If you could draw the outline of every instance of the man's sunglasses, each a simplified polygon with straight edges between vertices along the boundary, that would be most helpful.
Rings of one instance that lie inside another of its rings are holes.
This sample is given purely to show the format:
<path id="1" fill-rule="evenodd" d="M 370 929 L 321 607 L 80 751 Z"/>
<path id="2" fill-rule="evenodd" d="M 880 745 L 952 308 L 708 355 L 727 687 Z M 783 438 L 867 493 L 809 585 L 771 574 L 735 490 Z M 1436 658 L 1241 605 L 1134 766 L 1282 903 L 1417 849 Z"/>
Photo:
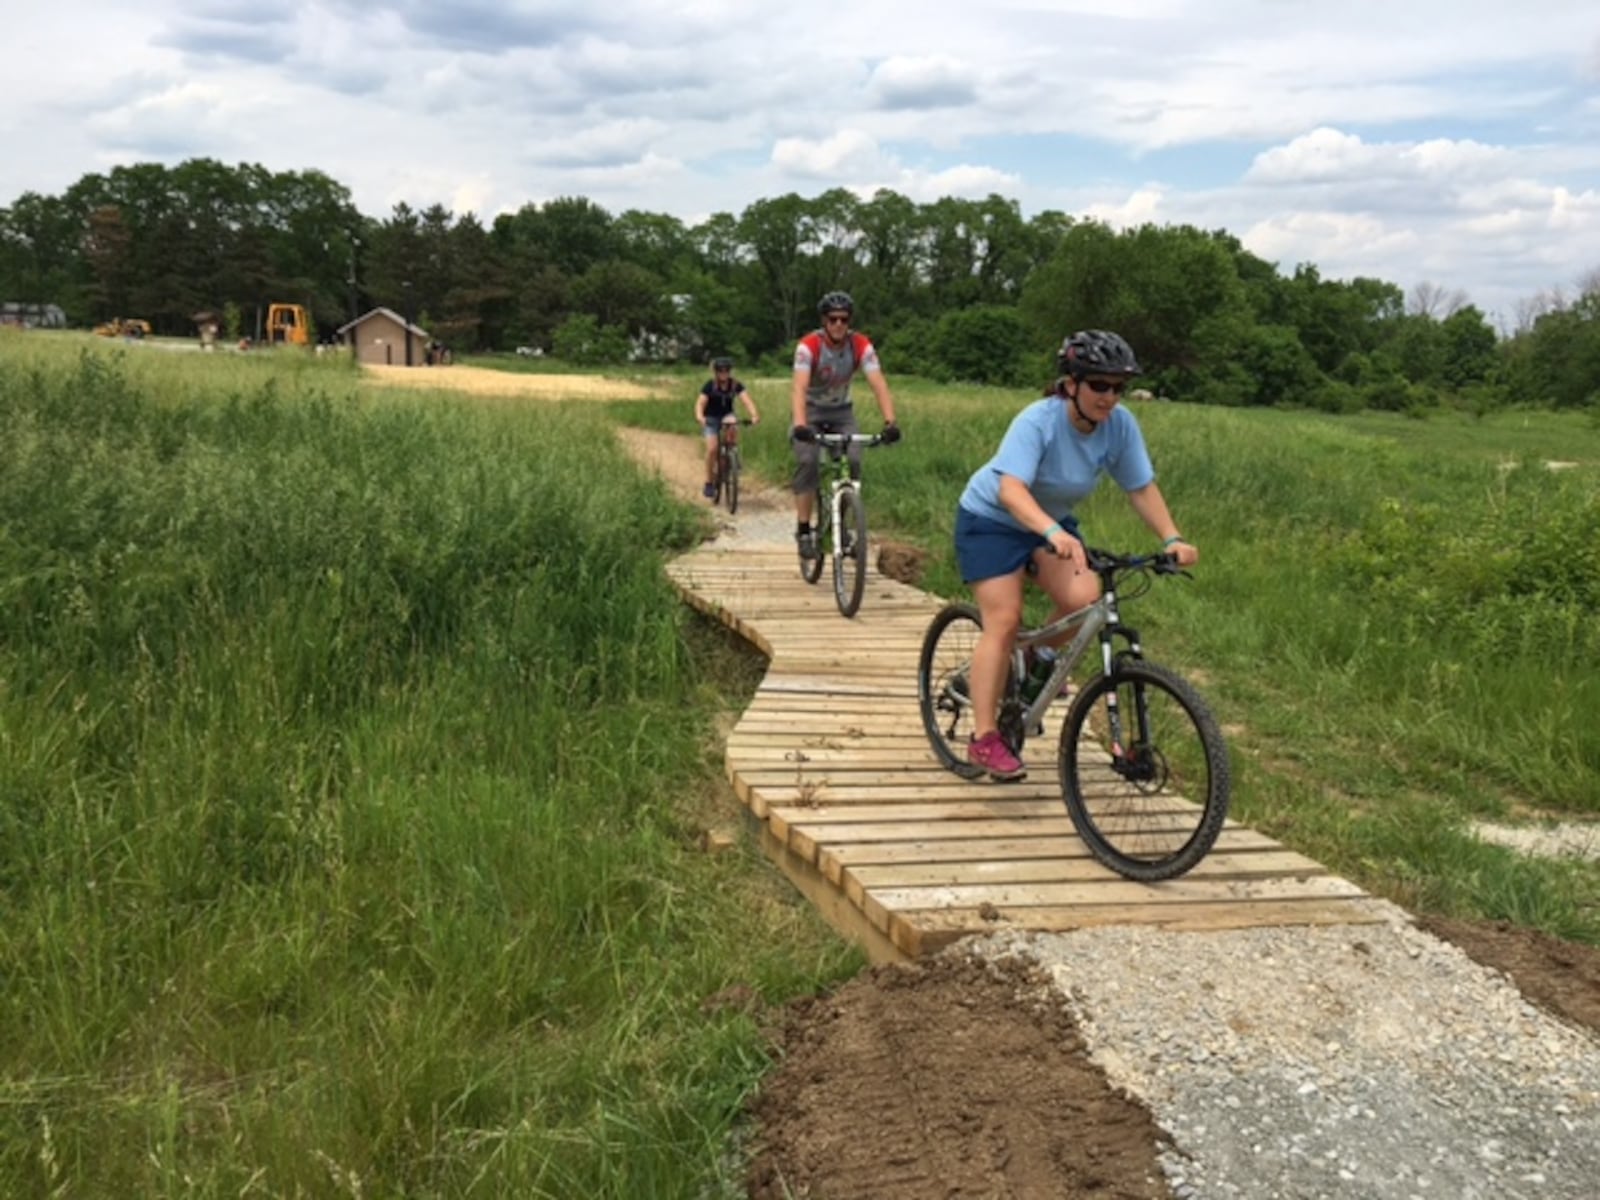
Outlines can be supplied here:
<path id="1" fill-rule="evenodd" d="M 837 324 L 848 324 L 850 320 L 850 314 L 827 314 L 824 319 L 826 323 L 830 325 Z"/>
<path id="2" fill-rule="evenodd" d="M 1099 379 L 1085 379 L 1081 381 L 1097 394 L 1113 393 L 1121 396 L 1128 386 L 1126 381 L 1111 381 Z"/>

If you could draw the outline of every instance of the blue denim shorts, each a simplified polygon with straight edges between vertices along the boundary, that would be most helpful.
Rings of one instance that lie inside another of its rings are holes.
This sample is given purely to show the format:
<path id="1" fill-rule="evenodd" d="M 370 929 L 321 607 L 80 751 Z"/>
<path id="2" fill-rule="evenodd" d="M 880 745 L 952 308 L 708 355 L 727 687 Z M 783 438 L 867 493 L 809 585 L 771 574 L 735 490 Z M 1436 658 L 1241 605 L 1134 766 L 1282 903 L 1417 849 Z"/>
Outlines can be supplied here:
<path id="1" fill-rule="evenodd" d="M 1030 531 L 978 515 L 958 505 L 954 534 L 956 555 L 963 582 L 970 584 L 1012 573 L 1028 564 L 1034 551 L 1049 544 L 1045 538 Z M 1058 518 L 1063 530 L 1082 540 L 1078 523 L 1074 515 L 1068 514 Z"/>

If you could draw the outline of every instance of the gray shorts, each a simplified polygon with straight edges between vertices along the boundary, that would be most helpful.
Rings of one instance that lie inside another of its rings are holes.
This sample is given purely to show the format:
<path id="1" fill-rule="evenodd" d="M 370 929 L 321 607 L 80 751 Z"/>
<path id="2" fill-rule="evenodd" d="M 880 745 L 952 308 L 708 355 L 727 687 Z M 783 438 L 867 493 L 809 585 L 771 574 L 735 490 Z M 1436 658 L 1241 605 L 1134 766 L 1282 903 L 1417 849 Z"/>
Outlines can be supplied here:
<path id="1" fill-rule="evenodd" d="M 791 439 L 791 444 L 796 464 L 792 479 L 792 492 L 797 495 L 806 494 L 815 490 L 819 482 L 819 460 L 823 449 L 816 442 L 803 442 Z M 836 433 L 853 435 L 859 433 L 853 409 L 831 410 L 824 413 L 808 409 L 806 422 L 814 428 Z M 863 447 L 858 444 L 852 444 L 847 451 L 852 478 L 860 478 Z"/>

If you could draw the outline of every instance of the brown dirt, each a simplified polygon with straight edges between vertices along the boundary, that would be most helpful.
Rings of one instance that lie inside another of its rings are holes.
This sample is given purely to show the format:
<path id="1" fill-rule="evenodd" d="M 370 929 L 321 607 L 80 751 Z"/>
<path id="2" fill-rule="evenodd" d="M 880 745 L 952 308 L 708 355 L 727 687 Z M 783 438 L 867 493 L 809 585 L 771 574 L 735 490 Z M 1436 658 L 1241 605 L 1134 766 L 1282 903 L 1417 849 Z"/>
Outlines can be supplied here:
<path id="1" fill-rule="evenodd" d="M 1600 948 L 1567 941 L 1504 921 L 1481 922 L 1427 916 L 1417 918 L 1418 926 L 1459 947 L 1479 963 L 1499 970 L 1512 979 L 1528 999 L 1571 1023 L 1600 1032 Z"/>
<path id="2" fill-rule="evenodd" d="M 1144 1108 L 1111 1088 L 1090 1061 L 1072 1020 L 1047 982 L 1020 964 L 995 965 L 955 954 L 912 965 L 873 967 L 829 996 L 802 1000 L 786 1009 L 773 1036 L 783 1064 L 767 1079 L 752 1109 L 760 1131 L 747 1183 L 755 1200 L 867 1198 L 874 1200 L 925 1200 L 929 1197 L 1167 1197 L 1155 1148 L 1160 1135 Z"/>
<path id="3" fill-rule="evenodd" d="M 921 548 L 908 544 L 883 539 L 879 544 L 878 571 L 886 577 L 915 587 L 921 582 L 928 553 Z"/>
<path id="4" fill-rule="evenodd" d="M 648 399 L 670 394 L 667 388 L 653 388 L 601 376 L 540 374 L 504 371 L 472 366 L 414 367 L 375 365 L 363 365 L 364 375 L 385 386 L 454 390 L 474 395 L 549 400 L 593 400 Z"/>
<path id="5" fill-rule="evenodd" d="M 826 996 L 806 997 L 768 1015 L 777 1064 L 751 1105 L 754 1158 L 746 1181 L 751 1198 L 921 1200 L 926 1197 L 1152 1197 L 1169 1195 L 1155 1158 L 1162 1134 L 1139 1105 L 1114 1089 L 1089 1061 L 1073 1021 L 1045 982 L 1020 964 L 994 966 L 952 953 L 922 963 L 872 968 Z M 1569 1022 L 1600 1033 L 1600 950 L 1508 924 L 1424 917 L 1418 925 L 1510 977 L 1529 999 Z M 701 469 L 695 437 L 626 429 L 618 432 L 628 450 L 690 499 L 700 500 Z M 524 395 L 618 395 L 614 384 L 587 377 L 505 376 L 531 385 Z M 454 367 L 411 372 L 433 387 L 500 373 Z M 752 491 L 751 504 L 784 510 L 786 496 Z M 726 994 L 714 1003 L 749 1006 L 752 996 Z"/>

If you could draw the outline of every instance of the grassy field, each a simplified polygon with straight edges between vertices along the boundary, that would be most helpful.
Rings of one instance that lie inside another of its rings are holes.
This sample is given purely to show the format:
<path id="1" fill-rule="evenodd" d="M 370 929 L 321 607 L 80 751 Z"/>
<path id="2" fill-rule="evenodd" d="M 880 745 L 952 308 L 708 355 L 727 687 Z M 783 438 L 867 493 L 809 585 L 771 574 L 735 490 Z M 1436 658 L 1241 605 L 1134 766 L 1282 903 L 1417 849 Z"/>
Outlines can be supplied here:
<path id="1" fill-rule="evenodd" d="M 1302 412 L 1147 404 L 1137 408 L 1166 494 L 1182 529 L 1202 548 L 1204 560 L 1193 582 L 1163 582 L 1125 614 L 1143 631 L 1150 656 L 1180 667 L 1203 685 L 1231 735 L 1237 772 L 1236 815 L 1414 910 L 1509 920 L 1600 943 L 1600 867 L 1528 860 L 1479 842 L 1467 830 L 1471 819 L 1593 819 L 1600 811 L 1600 497 L 1600 423 L 1591 416 L 1511 409 L 1484 419 L 1444 412 L 1426 419 L 1376 414 L 1340 418 Z M 904 443 L 869 453 L 865 470 L 872 525 L 930 550 L 928 589 L 950 596 L 963 594 L 949 542 L 955 502 L 969 474 L 991 455 L 1010 419 L 1031 396 L 895 380 Z M 770 422 L 745 439 L 747 464 L 776 480 L 788 477 L 786 380 L 761 380 L 752 389 Z M 1148 535 L 1112 486 L 1106 484 L 1082 514 L 1092 541 L 1128 549 L 1148 544 Z M 622 405 L 624 419 L 678 429 L 681 406 Z"/>
<path id="2" fill-rule="evenodd" d="M 0 917 L 0 1196 L 702 1196 L 734 1193 L 727 1147 L 742 1099 L 765 1066 L 760 1032 L 740 1006 L 705 1003 L 736 984 L 774 1002 L 852 973 L 861 962 L 749 851 L 707 855 L 695 835 L 720 813 L 715 717 L 755 687 L 755 667 L 688 614 L 662 579 L 662 557 L 694 542 L 697 516 L 627 471 L 596 408 L 508 410 L 360 390 L 348 366 L 294 354 L 212 358 L 18 337 L 0 349 Z"/>
<path id="3" fill-rule="evenodd" d="M 619 463 L 613 419 L 687 432 L 697 377 L 673 403 L 525 407 L 362 388 L 348 364 L 299 355 L 209 356 L 19 335 L 0 346 L 0 974 L 0 1195 L 709 1197 L 736 1193 L 730 1143 L 740 1103 L 766 1066 L 759 1031 L 740 1006 L 706 1002 L 740 985 L 773 1002 L 849 975 L 861 964 L 750 850 L 705 855 L 695 835 L 721 819 L 716 718 L 743 705 L 760 668 L 677 602 L 659 566 L 696 539 L 698 515 Z M 1596 506 L 1600 429 L 1584 418 L 1512 411 L 1487 420 L 1354 418 L 1157 405 L 1140 410 L 1169 499 L 1206 559 L 1194 582 L 1167 582 L 1129 609 L 1152 653 L 1200 679 L 1233 736 L 1239 817 L 1417 910 L 1508 919 L 1600 942 L 1596 867 L 1523 860 L 1468 836 L 1469 818 L 1592 817 L 1599 798 Z M 947 539 L 957 492 L 1027 396 L 896 381 L 908 440 L 867 460 L 873 524 L 930 549 L 930 589 L 958 595 Z M 754 468 L 783 478 L 785 380 L 755 381 L 767 422 L 745 441 Z M 1125 504 L 1105 491 L 1084 515 L 1098 542 L 1145 543 Z"/>

